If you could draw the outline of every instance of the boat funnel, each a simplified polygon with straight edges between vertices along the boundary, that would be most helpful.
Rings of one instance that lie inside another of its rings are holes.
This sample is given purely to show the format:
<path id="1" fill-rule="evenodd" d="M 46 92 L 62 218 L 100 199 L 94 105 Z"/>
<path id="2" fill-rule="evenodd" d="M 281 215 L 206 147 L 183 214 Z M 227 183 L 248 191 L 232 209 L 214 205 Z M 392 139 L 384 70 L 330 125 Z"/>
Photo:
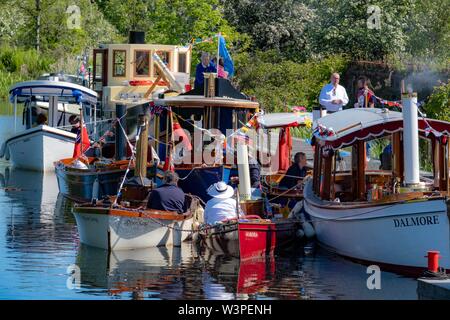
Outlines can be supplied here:
<path id="1" fill-rule="evenodd" d="M 237 162 L 239 181 L 239 195 L 241 200 L 251 200 L 251 188 L 249 168 L 248 153 L 248 147 L 245 138 L 238 137 L 236 149 L 237 153 Z"/>
<path id="2" fill-rule="evenodd" d="M 418 187 L 420 182 L 419 175 L 419 147 L 418 124 L 418 116 L 417 93 L 413 92 L 402 93 L 403 127 L 404 131 L 403 130 L 404 156 L 405 184 L 409 187 Z"/>
<path id="3" fill-rule="evenodd" d="M 139 31 L 130 31 L 129 34 L 129 44 L 145 44 L 145 32 Z"/>

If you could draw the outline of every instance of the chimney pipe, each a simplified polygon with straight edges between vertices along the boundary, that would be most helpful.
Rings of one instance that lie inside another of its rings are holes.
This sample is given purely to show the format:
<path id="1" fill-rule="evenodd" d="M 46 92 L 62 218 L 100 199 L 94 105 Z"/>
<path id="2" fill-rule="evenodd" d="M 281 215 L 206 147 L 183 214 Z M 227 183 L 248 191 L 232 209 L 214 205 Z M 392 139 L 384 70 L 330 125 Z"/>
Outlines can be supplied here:
<path id="1" fill-rule="evenodd" d="M 420 182 L 419 175 L 419 148 L 418 125 L 418 116 L 417 93 L 414 92 L 410 93 L 402 93 L 403 125 L 403 131 L 404 137 L 403 141 L 404 145 L 404 157 L 405 179 L 405 184 L 408 186 L 418 186 Z"/>
<path id="2" fill-rule="evenodd" d="M 141 31 L 130 31 L 129 34 L 129 44 L 145 44 L 145 32 Z"/>

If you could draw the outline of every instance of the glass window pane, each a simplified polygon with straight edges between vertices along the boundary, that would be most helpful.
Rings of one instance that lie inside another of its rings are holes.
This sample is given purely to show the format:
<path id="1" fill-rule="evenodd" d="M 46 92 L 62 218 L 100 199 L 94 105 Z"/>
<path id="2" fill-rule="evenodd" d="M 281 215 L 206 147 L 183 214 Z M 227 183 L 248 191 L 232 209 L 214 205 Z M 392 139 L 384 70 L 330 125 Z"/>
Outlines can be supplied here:
<path id="1" fill-rule="evenodd" d="M 149 76 L 150 74 L 150 52 L 148 51 L 136 51 L 135 54 L 135 75 L 138 76 Z"/>
<path id="2" fill-rule="evenodd" d="M 126 51 L 119 50 L 115 51 L 114 50 L 113 72 L 113 76 L 116 77 L 124 77 L 126 74 L 126 64 L 125 66 L 126 60 Z"/>

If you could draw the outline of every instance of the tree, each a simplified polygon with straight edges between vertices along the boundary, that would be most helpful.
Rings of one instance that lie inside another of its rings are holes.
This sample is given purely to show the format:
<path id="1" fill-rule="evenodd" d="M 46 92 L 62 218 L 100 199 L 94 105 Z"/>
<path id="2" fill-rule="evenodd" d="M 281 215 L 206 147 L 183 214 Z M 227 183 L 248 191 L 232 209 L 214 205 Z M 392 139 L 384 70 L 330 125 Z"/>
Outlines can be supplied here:
<path id="1" fill-rule="evenodd" d="M 308 57 L 310 43 L 305 31 L 308 25 L 314 21 L 316 17 L 313 11 L 303 3 L 297 0 L 281 0 L 277 1 L 267 0 L 221 0 L 224 6 L 225 16 L 230 22 L 239 32 L 249 34 L 253 40 L 253 50 L 274 50 L 279 54 L 285 57 L 292 58 L 304 58 Z"/>
<path id="2" fill-rule="evenodd" d="M 406 32 L 409 38 L 406 47 L 406 52 L 417 61 L 428 64 L 450 63 L 450 20 L 449 16 L 450 8 L 450 1 L 446 0 L 414 0 L 411 6 L 411 10 L 415 14 L 411 14 L 407 26 Z"/>
<path id="3" fill-rule="evenodd" d="M 6 0 L 0 6 L 0 11 L 18 14 L 18 18 L 14 26 L 8 23 L 9 33 L 13 33 L 14 37 L 6 37 L 2 35 L 2 41 L 11 41 L 11 44 L 19 44 L 26 48 L 35 48 L 39 51 L 50 52 L 58 56 L 70 54 L 78 54 L 86 48 L 95 46 L 101 41 L 113 41 L 117 38 L 117 34 L 115 30 L 103 17 L 96 5 L 87 0 L 24 0 L 19 2 L 10 0 Z M 78 10 L 68 11 L 68 9 L 72 7 Z M 70 24 L 73 19 L 72 27 Z M 6 23 L 1 22 L 5 25 L 6 29 Z"/>
<path id="4" fill-rule="evenodd" d="M 317 20 L 310 24 L 307 31 L 313 42 L 312 50 L 317 55 L 336 53 L 350 54 L 354 59 L 371 60 L 384 60 L 389 54 L 404 51 L 406 43 L 408 39 L 404 29 L 410 18 L 412 0 L 379 0 L 375 3 L 367 0 L 325 0 L 321 1 L 305 0 L 304 2 L 314 9 L 317 15 Z"/>

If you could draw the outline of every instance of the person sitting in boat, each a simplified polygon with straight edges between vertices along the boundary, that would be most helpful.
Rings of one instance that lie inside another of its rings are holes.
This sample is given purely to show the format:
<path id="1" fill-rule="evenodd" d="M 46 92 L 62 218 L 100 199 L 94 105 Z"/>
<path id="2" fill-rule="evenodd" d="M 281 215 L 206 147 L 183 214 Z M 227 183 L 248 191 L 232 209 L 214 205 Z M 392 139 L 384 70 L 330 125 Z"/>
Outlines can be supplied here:
<path id="1" fill-rule="evenodd" d="M 305 153 L 301 152 L 297 152 L 294 157 L 294 162 L 288 169 L 285 175 L 279 183 L 279 187 L 284 188 L 290 189 L 295 187 L 298 183 L 300 179 L 305 177 L 307 173 L 307 161 Z"/>
<path id="2" fill-rule="evenodd" d="M 233 198 L 234 192 L 233 188 L 222 181 L 219 181 L 209 187 L 207 192 L 212 198 L 206 204 L 204 213 L 205 221 L 206 223 L 211 225 L 217 223 L 226 219 L 237 218 L 236 199 Z M 239 210 L 240 214 L 243 213 Z"/>
<path id="3" fill-rule="evenodd" d="M 170 171 L 166 171 L 164 174 L 164 184 L 157 188 L 152 191 L 149 196 L 147 204 L 147 208 L 151 209 L 167 211 L 176 212 L 181 214 L 186 211 L 185 202 L 185 194 L 182 189 L 178 187 L 178 183 L 179 177 L 177 173 Z"/>
<path id="4" fill-rule="evenodd" d="M 71 115 L 68 120 L 72 127 L 70 131 L 72 133 L 73 133 L 77 134 L 79 130 L 80 124 L 79 118 L 75 115 Z"/>
<path id="5" fill-rule="evenodd" d="M 41 113 L 39 113 L 37 117 L 37 118 L 36 122 L 38 126 L 41 125 L 45 125 L 49 124 L 47 122 L 47 116 L 45 114 Z"/>
<path id="6" fill-rule="evenodd" d="M 376 101 L 376 99 L 374 93 L 369 88 L 370 81 L 364 76 L 360 76 L 362 77 L 359 77 L 357 82 L 358 86 L 357 96 L 357 101 L 354 106 L 356 108 L 374 108 Z M 367 96 L 367 100 L 366 102 L 366 98 Z"/>
<path id="7" fill-rule="evenodd" d="M 259 188 L 260 186 L 260 166 L 256 158 L 249 154 L 249 162 L 248 160 L 249 166 L 249 170 L 251 187 L 254 188 Z"/>
<path id="8" fill-rule="evenodd" d="M 217 69 L 218 77 L 221 78 L 227 79 L 228 77 L 228 73 L 224 68 L 224 62 L 223 58 L 220 58 L 219 60 L 219 64 Z"/>
<path id="9" fill-rule="evenodd" d="M 195 87 L 202 87 L 204 82 L 204 77 L 203 73 L 208 73 L 217 72 L 216 68 L 212 63 L 210 60 L 210 56 L 208 52 L 203 52 L 201 58 L 201 62 L 197 65 L 196 70 L 195 82 L 194 83 Z"/>
<path id="10" fill-rule="evenodd" d="M 330 80 L 331 82 L 323 87 L 320 93 L 319 102 L 322 106 L 326 108 L 327 113 L 333 113 L 342 110 L 345 105 L 347 105 L 348 101 L 349 101 L 346 90 L 343 86 L 339 85 L 340 75 L 337 73 L 333 73 Z"/>

